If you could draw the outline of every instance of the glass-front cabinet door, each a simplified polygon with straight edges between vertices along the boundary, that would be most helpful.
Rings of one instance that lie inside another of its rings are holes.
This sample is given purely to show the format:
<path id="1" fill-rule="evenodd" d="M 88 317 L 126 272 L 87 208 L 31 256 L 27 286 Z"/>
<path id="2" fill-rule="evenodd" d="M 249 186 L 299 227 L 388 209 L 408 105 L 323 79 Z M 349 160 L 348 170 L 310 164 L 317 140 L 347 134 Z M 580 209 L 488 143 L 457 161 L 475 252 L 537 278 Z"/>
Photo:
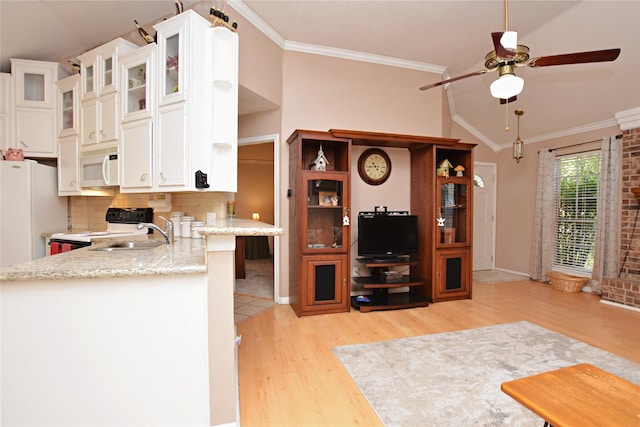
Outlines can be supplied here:
<path id="1" fill-rule="evenodd" d="M 437 177 L 437 216 L 436 218 L 438 230 L 436 234 L 437 242 L 437 246 L 444 247 L 466 244 L 469 240 L 469 224 L 470 218 L 468 206 L 469 206 L 469 199 L 468 195 L 469 183 L 467 178 L 445 177 Z"/>
<path id="2" fill-rule="evenodd" d="M 59 137 L 74 135 L 78 134 L 79 128 L 79 93 L 80 75 L 76 74 L 60 80 L 56 84 L 58 88 L 58 94 L 59 106 L 58 133 Z"/>
<path id="3" fill-rule="evenodd" d="M 169 20 L 156 25 L 158 37 L 157 36 L 158 57 L 157 62 L 159 71 L 158 76 L 158 91 L 159 97 L 158 102 L 160 106 L 185 100 L 185 68 L 189 62 L 185 41 L 189 23 L 186 14 L 184 18 L 179 15 Z"/>
<path id="4" fill-rule="evenodd" d="M 154 68 L 157 46 L 154 44 L 149 44 L 130 53 L 123 55 L 120 59 L 122 70 L 123 81 L 121 85 L 122 101 L 123 121 L 128 121 L 151 117 L 152 113 L 151 108 L 154 104 L 154 92 L 153 88 L 154 84 Z"/>
<path id="5" fill-rule="evenodd" d="M 164 72 L 165 77 L 163 89 L 163 97 L 179 92 L 180 88 L 180 80 L 179 76 L 181 71 L 179 66 L 180 52 L 180 34 L 174 34 L 174 35 L 166 39 L 165 54 L 166 55 L 164 64 L 165 74 Z"/>
<path id="6" fill-rule="evenodd" d="M 17 107 L 48 108 L 53 108 L 54 87 L 54 83 L 57 79 L 57 63 L 39 61 L 16 59 L 11 59 L 12 74 L 15 80 L 15 103 Z"/>
<path id="7" fill-rule="evenodd" d="M 345 223 L 349 221 L 347 186 L 346 187 L 347 174 L 342 172 L 304 172 L 304 186 L 306 193 L 306 210 L 303 214 L 304 220 L 303 240 L 306 235 L 306 245 L 303 245 L 303 251 L 308 253 L 325 252 L 343 252 L 347 250 L 343 244 L 343 238 L 348 231 Z"/>
<path id="8" fill-rule="evenodd" d="M 83 100 L 90 96 L 96 96 L 95 79 L 95 63 L 91 62 L 85 65 L 83 64 L 81 73 L 82 77 L 82 86 Z"/>

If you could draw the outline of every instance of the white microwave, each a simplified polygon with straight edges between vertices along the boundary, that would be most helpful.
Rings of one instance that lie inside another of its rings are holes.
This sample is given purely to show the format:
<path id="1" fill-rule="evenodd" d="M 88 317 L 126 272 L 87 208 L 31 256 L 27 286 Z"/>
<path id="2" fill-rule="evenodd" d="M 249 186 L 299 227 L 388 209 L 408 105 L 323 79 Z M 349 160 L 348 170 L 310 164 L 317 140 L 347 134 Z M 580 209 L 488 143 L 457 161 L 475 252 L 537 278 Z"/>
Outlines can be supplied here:
<path id="1" fill-rule="evenodd" d="M 81 187 L 98 187 L 119 186 L 119 172 L 118 151 L 118 147 L 103 148 L 84 151 L 80 153 L 79 168 Z"/>

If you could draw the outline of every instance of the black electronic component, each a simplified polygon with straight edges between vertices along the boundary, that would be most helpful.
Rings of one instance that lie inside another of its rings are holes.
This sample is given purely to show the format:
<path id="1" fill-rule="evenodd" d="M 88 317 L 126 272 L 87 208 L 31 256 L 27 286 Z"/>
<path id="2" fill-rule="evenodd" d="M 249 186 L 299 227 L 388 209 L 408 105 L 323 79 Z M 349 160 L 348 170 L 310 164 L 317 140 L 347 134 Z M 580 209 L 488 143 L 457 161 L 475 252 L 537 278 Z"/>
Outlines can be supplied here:
<path id="1" fill-rule="evenodd" d="M 207 181 L 207 174 L 202 172 L 203 171 L 199 170 L 195 172 L 195 187 L 201 189 L 208 188 L 210 187 Z"/>

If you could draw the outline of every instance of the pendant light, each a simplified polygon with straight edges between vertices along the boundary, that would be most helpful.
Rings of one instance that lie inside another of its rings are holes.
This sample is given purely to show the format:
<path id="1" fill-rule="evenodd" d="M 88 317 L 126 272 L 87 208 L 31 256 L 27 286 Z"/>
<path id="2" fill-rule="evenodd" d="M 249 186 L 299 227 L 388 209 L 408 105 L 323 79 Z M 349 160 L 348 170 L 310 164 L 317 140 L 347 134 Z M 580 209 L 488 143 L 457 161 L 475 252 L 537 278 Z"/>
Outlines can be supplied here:
<path id="1" fill-rule="evenodd" d="M 519 132 L 520 130 L 520 117 L 524 114 L 523 110 L 518 109 L 514 111 L 517 117 L 517 138 L 513 144 L 513 158 L 519 163 L 520 159 L 523 158 L 523 148 L 524 142 L 521 140 Z"/>

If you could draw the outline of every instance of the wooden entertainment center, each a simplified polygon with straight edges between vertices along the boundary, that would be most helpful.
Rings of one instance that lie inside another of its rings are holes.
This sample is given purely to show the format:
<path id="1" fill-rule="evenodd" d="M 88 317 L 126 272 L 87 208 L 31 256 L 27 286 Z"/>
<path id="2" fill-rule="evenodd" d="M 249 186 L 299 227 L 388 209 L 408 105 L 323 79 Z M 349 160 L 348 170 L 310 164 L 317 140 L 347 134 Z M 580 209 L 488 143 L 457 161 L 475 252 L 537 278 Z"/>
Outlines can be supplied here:
<path id="1" fill-rule="evenodd" d="M 473 150 L 474 146 L 455 139 L 333 129 L 326 132 L 297 130 L 288 138 L 289 150 L 289 286 L 290 304 L 298 316 L 343 312 L 349 311 L 350 305 L 362 312 L 425 306 L 432 302 L 471 298 L 472 285 Z M 385 148 L 408 148 L 411 158 L 411 199 L 410 214 L 418 216 L 418 232 L 419 252 L 409 259 L 388 263 L 361 261 L 371 272 L 371 277 L 350 277 L 350 227 L 356 225 L 357 215 L 351 212 L 350 202 L 351 164 L 351 148 L 355 145 Z M 381 274 L 388 268 L 408 265 L 411 272 L 396 283 L 383 282 Z M 350 297 L 352 282 L 372 291 L 369 302 L 358 302 L 355 297 Z"/>

